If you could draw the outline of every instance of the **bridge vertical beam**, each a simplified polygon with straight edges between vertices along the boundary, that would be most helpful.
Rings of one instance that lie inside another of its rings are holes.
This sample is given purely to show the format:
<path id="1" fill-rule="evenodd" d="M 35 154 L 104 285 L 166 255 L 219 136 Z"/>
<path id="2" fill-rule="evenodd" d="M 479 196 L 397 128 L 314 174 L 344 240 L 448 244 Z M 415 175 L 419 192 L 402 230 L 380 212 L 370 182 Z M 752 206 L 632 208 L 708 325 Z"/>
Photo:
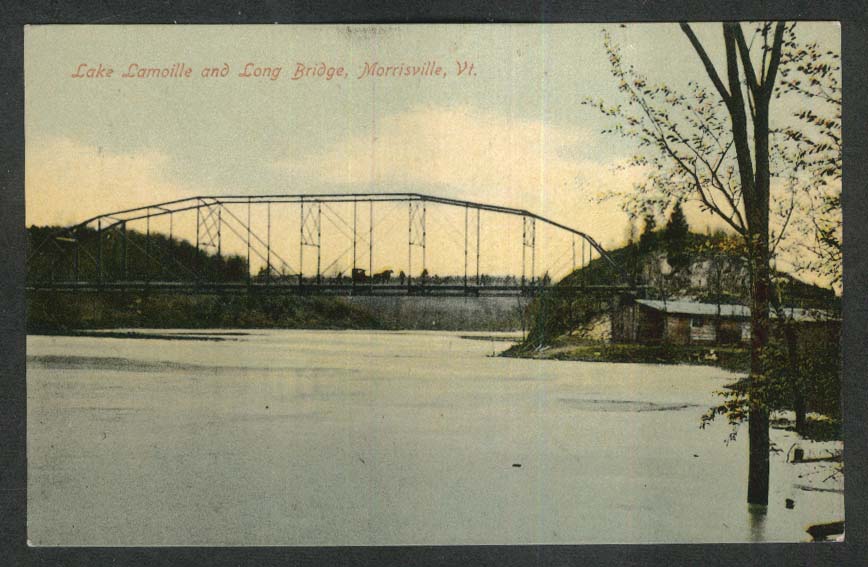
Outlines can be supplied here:
<path id="1" fill-rule="evenodd" d="M 173 240 L 173 214 L 171 211 L 168 216 L 169 216 L 169 239 L 167 244 L 168 248 L 169 254 L 173 254 L 174 247 Z"/>
<path id="2" fill-rule="evenodd" d="M 352 268 L 355 269 L 357 268 L 357 202 L 354 198 L 353 205 L 353 255 Z"/>
<path id="3" fill-rule="evenodd" d="M 318 285 L 321 283 L 321 275 L 320 271 L 321 267 L 321 203 L 318 203 L 317 212 L 317 268 L 316 281 Z"/>
<path id="4" fill-rule="evenodd" d="M 536 283 L 536 219 L 531 219 L 530 222 L 531 227 L 530 244 L 530 282 L 532 285 Z"/>
<path id="5" fill-rule="evenodd" d="M 271 284 L 271 202 L 267 202 L 267 239 L 266 243 L 267 251 L 266 280 L 266 284 Z"/>
<path id="6" fill-rule="evenodd" d="M 102 265 L 102 220 L 98 218 L 97 241 L 97 281 L 100 286 L 103 280 Z"/>
<path id="7" fill-rule="evenodd" d="M 581 242 L 581 254 L 582 270 L 581 285 L 584 287 L 586 280 L 587 274 L 585 269 L 586 265 L 585 260 L 585 247 L 586 243 L 584 239 Z"/>
<path id="8" fill-rule="evenodd" d="M 146 254 L 145 263 L 146 281 L 149 282 L 151 277 L 151 268 L 152 266 L 150 248 L 151 248 L 150 244 L 151 240 L 150 229 L 150 208 L 148 208 L 146 212 Z"/>
<path id="9" fill-rule="evenodd" d="M 535 271 L 535 263 L 536 231 L 536 220 L 534 217 L 531 221 L 531 285 L 532 287 L 536 284 Z"/>
<path id="10" fill-rule="evenodd" d="M 480 283 L 480 210 L 477 206 L 476 211 L 476 286 L 479 287 Z"/>
<path id="11" fill-rule="evenodd" d="M 200 224 L 201 220 L 200 209 L 201 201 L 197 200 L 196 213 L 196 248 L 195 252 L 193 266 L 194 264 L 194 271 L 196 274 L 196 279 L 199 279 L 199 269 L 198 271 L 199 263 L 200 235 Z"/>
<path id="12" fill-rule="evenodd" d="M 427 275 L 427 241 L 426 218 L 426 204 L 423 200 L 422 207 L 421 227 L 422 229 L 422 273 Z M 425 283 L 424 278 L 422 283 Z"/>
<path id="13" fill-rule="evenodd" d="M 252 276 L 251 273 L 251 198 L 247 197 L 247 232 L 246 245 L 247 251 L 246 255 L 247 277 L 247 284 L 250 285 Z"/>
<path id="14" fill-rule="evenodd" d="M 521 285 L 522 291 L 525 287 L 526 277 L 526 259 L 527 237 L 527 218 L 524 216 L 522 216 L 522 225 L 523 230 L 522 237 L 522 264 L 521 281 Z"/>
<path id="15" fill-rule="evenodd" d="M 413 279 L 413 200 L 406 204 L 408 213 L 407 216 L 407 287 L 410 288 L 410 283 Z"/>
<path id="16" fill-rule="evenodd" d="M 300 199 L 300 216 L 299 233 L 300 237 L 299 246 L 299 271 L 298 282 L 300 289 L 303 285 L 303 261 L 304 239 L 304 198 L 303 195 Z"/>
<path id="17" fill-rule="evenodd" d="M 351 282 L 351 286 L 355 289 L 356 279 L 354 276 L 355 271 L 357 267 L 357 201 L 354 197 L 353 204 L 353 254 L 352 267 L 350 276 Z"/>
<path id="18" fill-rule="evenodd" d="M 124 280 L 128 280 L 128 258 L 127 251 L 128 253 L 127 236 L 127 224 L 125 220 L 121 225 L 122 231 L 122 258 L 123 274 Z"/>
<path id="19" fill-rule="evenodd" d="M 80 236 L 77 232 L 75 235 L 74 250 L 74 279 L 76 283 L 79 281 L 79 264 L 80 260 L 79 251 L 79 240 Z"/>
<path id="20" fill-rule="evenodd" d="M 464 229 L 464 285 L 465 289 L 467 288 L 468 278 L 468 229 L 469 211 L 469 207 L 465 204 Z"/>
<path id="21" fill-rule="evenodd" d="M 576 261 L 575 240 L 575 235 L 572 235 L 572 272 L 575 272 L 576 268 Z"/>
<path id="22" fill-rule="evenodd" d="M 222 257 L 222 204 L 220 204 L 218 210 L 217 236 L 218 243 L 217 248 L 217 253 L 218 257 Z"/>

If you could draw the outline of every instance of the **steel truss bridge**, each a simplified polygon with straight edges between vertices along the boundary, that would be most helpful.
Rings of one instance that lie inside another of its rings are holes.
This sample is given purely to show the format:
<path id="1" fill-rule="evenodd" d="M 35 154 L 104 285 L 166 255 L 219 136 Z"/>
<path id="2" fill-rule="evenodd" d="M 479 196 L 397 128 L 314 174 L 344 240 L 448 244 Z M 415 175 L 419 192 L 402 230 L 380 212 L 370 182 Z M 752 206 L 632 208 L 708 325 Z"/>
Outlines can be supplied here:
<path id="1" fill-rule="evenodd" d="M 334 295 L 534 295 L 543 290 L 610 294 L 632 289 L 621 268 L 591 235 L 525 210 L 414 193 L 353 193 L 349 194 L 296 194 L 249 196 L 198 196 L 101 214 L 47 236 L 42 242 L 34 242 L 28 261 L 28 289 L 94 292 L 148 291 L 174 293 L 278 293 Z M 552 286 L 556 279 L 592 262 L 600 259 L 612 275 L 611 281 Z M 214 260 L 234 259 L 237 270 L 232 274 L 213 269 Z M 49 251 L 53 258 L 50 267 L 37 270 L 38 258 Z M 396 226 L 388 230 L 380 226 L 385 220 Z M 438 225 L 437 238 L 432 238 L 433 223 Z"/>

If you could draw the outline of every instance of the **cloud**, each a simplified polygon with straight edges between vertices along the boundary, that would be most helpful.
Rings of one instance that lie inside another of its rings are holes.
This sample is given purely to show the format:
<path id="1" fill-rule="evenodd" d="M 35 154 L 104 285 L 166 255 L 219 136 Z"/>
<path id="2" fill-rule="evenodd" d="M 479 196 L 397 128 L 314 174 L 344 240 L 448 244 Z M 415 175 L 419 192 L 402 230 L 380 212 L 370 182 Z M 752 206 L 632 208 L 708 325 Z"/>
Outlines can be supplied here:
<path id="1" fill-rule="evenodd" d="M 118 153 L 59 137 L 27 144 L 25 160 L 25 199 L 27 224 L 72 224 L 102 213 L 165 201 L 194 194 L 194 189 L 165 179 L 163 173 L 170 157 L 160 151 L 148 151 L 133 153 Z"/>
<path id="2" fill-rule="evenodd" d="M 578 158 L 581 146 L 600 142 L 585 129 L 554 126 L 539 120 L 523 119 L 466 106 L 448 107 L 426 106 L 387 116 L 375 122 L 367 132 L 347 136 L 321 151 L 285 158 L 275 165 L 293 178 L 327 186 L 376 191 L 383 187 L 400 187 L 413 193 L 434 189 L 439 194 L 527 209 L 581 229 L 606 240 L 623 235 L 626 218 L 615 203 L 595 204 L 594 198 L 608 190 L 629 189 L 643 172 L 636 170 L 615 171 L 611 162 L 604 163 Z"/>
<path id="3" fill-rule="evenodd" d="M 554 150 L 577 143 L 579 137 L 574 133 L 545 126 L 539 121 L 513 120 L 506 116 L 472 110 L 466 107 L 452 108 L 427 107 L 392 115 L 375 124 L 370 133 L 350 137 L 337 143 L 323 154 L 308 156 L 299 162 L 286 162 L 293 172 L 308 175 L 324 171 L 328 181 L 337 183 L 370 184 L 394 183 L 499 188 L 505 191 L 536 189 L 548 181 L 563 182 L 569 162 L 557 156 Z"/>

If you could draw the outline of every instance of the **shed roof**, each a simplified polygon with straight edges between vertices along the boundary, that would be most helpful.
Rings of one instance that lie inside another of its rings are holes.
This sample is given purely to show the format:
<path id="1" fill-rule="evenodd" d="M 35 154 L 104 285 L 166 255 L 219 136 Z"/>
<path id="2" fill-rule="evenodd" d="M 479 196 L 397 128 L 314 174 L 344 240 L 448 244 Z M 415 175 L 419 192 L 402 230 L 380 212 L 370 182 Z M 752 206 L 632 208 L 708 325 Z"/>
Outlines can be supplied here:
<path id="1" fill-rule="evenodd" d="M 685 300 L 656 300 L 636 299 L 637 304 L 662 312 L 678 314 L 715 317 L 718 313 L 718 304 L 696 302 Z M 785 307 L 786 314 L 794 320 L 802 322 L 832 321 L 837 319 L 828 311 L 790 307 Z M 720 316 L 727 318 L 739 318 L 746 319 L 750 318 L 750 308 L 742 305 L 736 305 L 720 304 Z M 771 316 L 776 319 L 776 313 L 772 310 Z"/>

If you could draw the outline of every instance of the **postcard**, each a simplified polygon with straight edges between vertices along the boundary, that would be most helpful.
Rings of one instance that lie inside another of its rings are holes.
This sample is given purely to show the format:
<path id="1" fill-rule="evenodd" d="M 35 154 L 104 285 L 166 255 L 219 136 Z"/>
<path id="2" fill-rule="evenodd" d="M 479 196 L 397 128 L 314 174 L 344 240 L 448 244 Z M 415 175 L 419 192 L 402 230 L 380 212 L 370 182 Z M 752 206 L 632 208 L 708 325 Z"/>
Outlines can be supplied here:
<path id="1" fill-rule="evenodd" d="M 153 25 L 37 25 L 25 28 L 28 532 L 30 546 L 295 546 L 781 542 L 844 540 L 841 386 L 841 39 L 837 22 L 708 22 L 695 24 Z"/>

